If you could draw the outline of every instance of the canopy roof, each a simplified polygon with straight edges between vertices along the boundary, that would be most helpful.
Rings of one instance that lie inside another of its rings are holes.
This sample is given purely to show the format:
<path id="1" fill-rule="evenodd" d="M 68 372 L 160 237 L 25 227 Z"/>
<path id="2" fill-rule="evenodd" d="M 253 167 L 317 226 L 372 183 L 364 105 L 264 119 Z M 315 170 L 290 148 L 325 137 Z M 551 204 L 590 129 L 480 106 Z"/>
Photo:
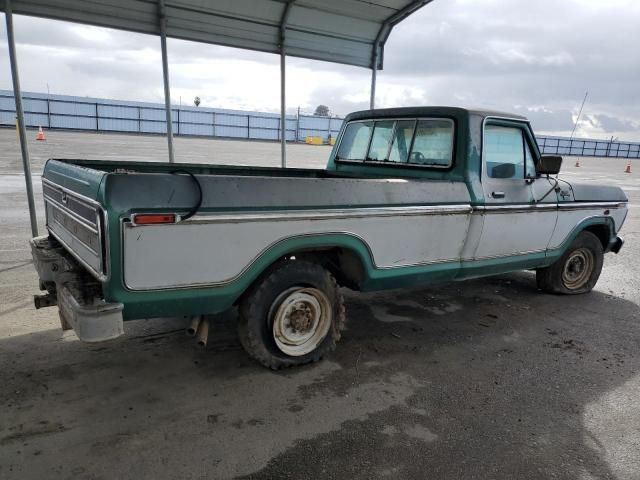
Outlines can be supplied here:
<path id="1" fill-rule="evenodd" d="M 159 34 L 160 11 L 164 11 L 167 24 L 167 36 L 182 39 L 280 54 L 282 40 L 287 55 L 371 68 L 382 69 L 384 44 L 393 26 L 432 0 L 217 0 L 11 0 L 13 13 L 81 23 L 149 34 Z"/>

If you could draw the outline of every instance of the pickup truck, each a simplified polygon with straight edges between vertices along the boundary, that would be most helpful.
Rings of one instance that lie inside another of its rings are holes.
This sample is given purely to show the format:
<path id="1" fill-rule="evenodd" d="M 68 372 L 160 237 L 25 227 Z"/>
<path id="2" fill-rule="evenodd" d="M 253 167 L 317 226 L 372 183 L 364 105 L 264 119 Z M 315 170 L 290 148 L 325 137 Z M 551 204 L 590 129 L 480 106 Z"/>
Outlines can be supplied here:
<path id="1" fill-rule="evenodd" d="M 366 291 L 421 285 L 493 275 L 519 270 L 535 270 L 538 289 L 557 294 L 579 294 L 591 291 L 600 276 L 604 252 L 618 252 L 624 243 L 618 235 L 627 215 L 627 198 L 619 187 L 582 184 L 558 178 L 562 158 L 541 155 L 528 120 L 518 115 L 449 107 L 411 107 L 354 112 L 346 118 L 325 170 L 243 167 L 201 164 L 177 164 L 49 159 L 42 177 L 48 235 L 30 240 L 43 294 L 35 297 L 36 307 L 58 305 L 63 329 L 73 328 L 82 341 L 95 342 L 122 336 L 124 320 L 185 315 L 192 319 L 192 330 L 205 344 L 208 333 L 207 316 L 237 306 L 239 338 L 248 353 L 265 366 L 275 369 L 316 361 L 335 348 L 345 324 L 345 308 L 340 287 Z"/>

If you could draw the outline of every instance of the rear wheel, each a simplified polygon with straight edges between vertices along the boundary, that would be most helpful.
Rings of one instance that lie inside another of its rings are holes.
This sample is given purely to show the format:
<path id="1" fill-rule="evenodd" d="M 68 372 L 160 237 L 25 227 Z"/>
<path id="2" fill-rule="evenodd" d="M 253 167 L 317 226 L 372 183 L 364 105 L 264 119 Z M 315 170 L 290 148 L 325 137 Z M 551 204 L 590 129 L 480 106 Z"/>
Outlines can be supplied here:
<path id="1" fill-rule="evenodd" d="M 333 276 L 320 265 L 306 260 L 286 260 L 276 265 L 264 276 L 255 283 L 245 295 L 239 304 L 239 337 L 248 354 L 267 367 L 277 369 L 318 361 L 327 353 L 334 350 L 345 321 L 344 301 Z"/>
<path id="2" fill-rule="evenodd" d="M 604 254 L 602 245 L 598 237 L 589 232 L 583 231 L 576 238 L 564 254 L 551 266 L 537 270 L 536 275 L 538 287 L 547 292 L 565 294 L 577 294 L 586 293 L 592 290 L 596 283 L 602 270 Z"/>

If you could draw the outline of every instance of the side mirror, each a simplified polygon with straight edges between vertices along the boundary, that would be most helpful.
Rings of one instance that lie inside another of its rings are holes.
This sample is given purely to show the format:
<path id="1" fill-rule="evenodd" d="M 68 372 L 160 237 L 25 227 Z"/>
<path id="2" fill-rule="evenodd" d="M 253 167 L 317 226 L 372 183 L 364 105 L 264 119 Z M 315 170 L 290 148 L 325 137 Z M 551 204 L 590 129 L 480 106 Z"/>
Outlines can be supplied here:
<path id="1" fill-rule="evenodd" d="M 491 178 L 497 178 L 506 179 L 514 177 L 516 172 L 515 168 L 515 164 L 511 163 L 503 163 L 505 164 L 500 164 L 493 167 L 491 171 Z"/>
<path id="2" fill-rule="evenodd" d="M 536 173 L 543 175 L 554 175 L 559 173 L 561 168 L 562 162 L 562 156 L 557 156 L 546 155 L 542 156 L 536 166 Z"/>

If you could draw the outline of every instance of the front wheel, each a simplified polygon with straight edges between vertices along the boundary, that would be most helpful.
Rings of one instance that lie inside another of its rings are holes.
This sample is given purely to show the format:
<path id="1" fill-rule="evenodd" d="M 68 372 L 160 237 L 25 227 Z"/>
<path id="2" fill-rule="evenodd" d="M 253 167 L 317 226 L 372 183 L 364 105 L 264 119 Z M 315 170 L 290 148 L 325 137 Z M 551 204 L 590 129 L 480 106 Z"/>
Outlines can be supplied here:
<path id="1" fill-rule="evenodd" d="M 580 294 L 590 292 L 598 280 L 602 269 L 604 256 L 602 245 L 598 237 L 588 231 L 583 231 L 576 238 L 568 249 L 556 262 L 548 267 L 536 270 L 537 286 L 548 293 L 573 294 Z"/>
<path id="2" fill-rule="evenodd" d="M 333 276 L 320 265 L 304 260 L 293 259 L 284 261 L 276 265 L 264 276 L 256 282 L 244 296 L 239 305 L 239 324 L 238 329 L 240 340 L 248 354 L 267 367 L 277 369 L 318 361 L 326 354 L 334 349 L 344 327 L 345 317 L 344 301 Z"/>

